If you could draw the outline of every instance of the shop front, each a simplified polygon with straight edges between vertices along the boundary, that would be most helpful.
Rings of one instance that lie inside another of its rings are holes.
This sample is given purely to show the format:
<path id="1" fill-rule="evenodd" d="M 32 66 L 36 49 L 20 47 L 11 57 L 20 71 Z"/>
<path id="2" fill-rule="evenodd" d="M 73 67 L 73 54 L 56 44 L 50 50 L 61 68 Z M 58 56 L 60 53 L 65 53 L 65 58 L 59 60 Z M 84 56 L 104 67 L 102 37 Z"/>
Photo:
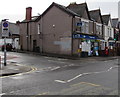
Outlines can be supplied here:
<path id="1" fill-rule="evenodd" d="M 99 51 L 99 41 L 97 36 L 90 35 L 84 34 L 73 34 L 73 39 L 76 40 L 76 38 L 79 42 L 78 41 L 76 45 L 78 45 L 77 52 L 78 55 L 82 57 L 93 56 L 99 56 L 98 49 Z"/>
<path id="2" fill-rule="evenodd" d="M 115 44 L 115 40 L 111 39 L 109 39 L 108 41 L 109 45 L 108 43 L 109 52 L 109 56 L 113 56 L 116 55 L 116 49 Z"/>

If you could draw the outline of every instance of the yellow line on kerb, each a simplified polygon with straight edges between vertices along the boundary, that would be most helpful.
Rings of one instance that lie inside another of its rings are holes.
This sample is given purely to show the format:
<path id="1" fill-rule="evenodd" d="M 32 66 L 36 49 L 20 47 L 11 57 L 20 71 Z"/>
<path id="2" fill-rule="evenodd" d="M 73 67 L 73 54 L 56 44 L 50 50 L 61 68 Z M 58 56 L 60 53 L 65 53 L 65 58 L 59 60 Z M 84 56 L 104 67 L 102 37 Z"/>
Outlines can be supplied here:
<path id="1" fill-rule="evenodd" d="M 12 75 L 0 77 L 0 78 L 4 78 L 14 76 L 18 76 L 30 73 L 36 70 L 37 70 L 37 68 L 30 66 L 26 66 L 24 67 L 28 67 L 32 69 L 31 70 L 27 72 L 20 73 Z M 19 64 L 15 64 L 19 66 L 24 66 L 24 65 Z"/>
<path id="2" fill-rule="evenodd" d="M 99 86 L 101 85 L 91 83 L 85 82 L 81 82 L 76 84 L 71 85 L 72 87 L 82 84 L 86 84 L 94 86 Z"/>
<path id="3" fill-rule="evenodd" d="M 45 95 L 49 93 L 50 92 L 45 92 L 38 94 L 34 96 L 30 96 L 33 97 L 39 97 L 41 95 Z"/>

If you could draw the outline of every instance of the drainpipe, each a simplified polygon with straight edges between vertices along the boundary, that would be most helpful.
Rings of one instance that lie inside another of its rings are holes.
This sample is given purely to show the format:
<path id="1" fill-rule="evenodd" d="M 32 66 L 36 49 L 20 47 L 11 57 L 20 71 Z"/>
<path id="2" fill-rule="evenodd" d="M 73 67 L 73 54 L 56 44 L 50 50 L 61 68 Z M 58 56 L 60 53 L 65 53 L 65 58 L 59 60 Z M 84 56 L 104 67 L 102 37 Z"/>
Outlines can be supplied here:
<path id="1" fill-rule="evenodd" d="M 29 39 L 29 23 L 27 21 L 27 37 L 26 35 L 27 41 L 27 51 L 29 51 L 29 42 L 28 44 L 29 40 L 28 37 Z"/>
<path id="2" fill-rule="evenodd" d="M 73 35 L 74 29 L 75 17 L 72 17 L 72 25 L 71 36 L 72 40 L 71 45 L 71 56 L 73 56 Z"/>
<path id="3" fill-rule="evenodd" d="M 42 18 L 42 14 L 41 16 L 41 24 L 40 22 L 41 26 L 41 34 L 42 38 L 41 39 L 41 53 L 43 53 L 43 26 L 42 22 L 43 24 Z"/>

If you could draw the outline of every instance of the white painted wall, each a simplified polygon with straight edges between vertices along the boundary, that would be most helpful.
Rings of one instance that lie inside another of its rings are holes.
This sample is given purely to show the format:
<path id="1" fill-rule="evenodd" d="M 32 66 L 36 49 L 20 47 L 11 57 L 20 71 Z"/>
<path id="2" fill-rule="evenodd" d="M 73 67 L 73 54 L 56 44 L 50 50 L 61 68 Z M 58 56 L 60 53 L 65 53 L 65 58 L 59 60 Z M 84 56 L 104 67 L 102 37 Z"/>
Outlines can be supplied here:
<path id="1" fill-rule="evenodd" d="M 106 40 L 108 40 L 110 36 L 111 37 L 114 38 L 114 29 L 112 27 L 111 21 L 109 19 L 108 26 L 104 25 L 105 33 L 104 31 L 105 39 Z M 109 32 L 108 30 L 109 28 Z M 110 30 L 111 28 L 111 32 Z"/>
<path id="2" fill-rule="evenodd" d="M 13 48 L 18 49 L 20 49 L 19 42 L 19 38 L 15 38 L 13 42 Z"/>
<path id="3" fill-rule="evenodd" d="M 12 39 L 6 39 L 6 43 L 8 43 L 12 44 L 12 47 L 16 49 L 20 49 L 19 42 L 19 38 L 15 38 L 14 42 Z M 4 39 L 0 39 L 0 48 L 3 44 L 4 46 Z"/>
<path id="4" fill-rule="evenodd" d="M 108 32 L 108 26 L 104 25 L 105 33 L 104 31 L 105 37 L 106 42 L 107 41 L 109 37 Z"/>

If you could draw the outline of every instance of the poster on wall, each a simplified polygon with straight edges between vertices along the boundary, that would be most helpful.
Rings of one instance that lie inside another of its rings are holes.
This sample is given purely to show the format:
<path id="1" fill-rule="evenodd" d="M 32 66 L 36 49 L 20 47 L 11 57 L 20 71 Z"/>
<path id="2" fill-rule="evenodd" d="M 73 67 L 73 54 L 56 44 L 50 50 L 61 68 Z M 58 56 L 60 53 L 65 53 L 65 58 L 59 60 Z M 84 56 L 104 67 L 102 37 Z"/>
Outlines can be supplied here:
<path id="1" fill-rule="evenodd" d="M 89 52 L 87 53 L 91 52 L 91 43 L 87 42 L 89 43 L 85 42 L 82 42 L 82 51 Z"/>
<path id="2" fill-rule="evenodd" d="M 61 38 L 60 45 L 62 53 L 63 52 L 70 53 L 71 51 L 71 38 L 67 37 L 69 38 L 66 37 L 65 38 Z"/>

